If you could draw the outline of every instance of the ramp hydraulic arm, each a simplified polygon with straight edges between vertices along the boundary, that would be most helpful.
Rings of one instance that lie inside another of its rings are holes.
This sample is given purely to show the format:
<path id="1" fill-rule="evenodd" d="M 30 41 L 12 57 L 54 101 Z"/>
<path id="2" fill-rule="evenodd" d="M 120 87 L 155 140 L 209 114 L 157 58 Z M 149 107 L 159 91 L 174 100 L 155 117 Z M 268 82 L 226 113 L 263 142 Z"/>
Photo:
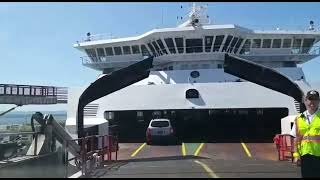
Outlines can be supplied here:
<path id="1" fill-rule="evenodd" d="M 151 69 L 153 61 L 153 57 L 150 57 L 131 65 L 125 68 L 115 71 L 108 75 L 106 75 L 98 79 L 89 86 L 82 94 L 79 99 L 78 107 L 77 112 L 77 125 L 78 137 L 80 138 L 84 136 L 83 112 L 84 107 L 91 102 L 123 88 L 135 83 L 148 77 Z"/>
<path id="2" fill-rule="evenodd" d="M 294 98 L 294 99 L 300 103 L 300 108 L 303 112 L 306 109 L 303 103 L 303 99 L 304 93 L 296 83 L 284 75 L 277 71 L 271 68 L 253 62 L 233 55 L 225 54 L 224 67 L 224 72 L 228 73 L 246 80 L 265 87 L 284 94 Z"/>

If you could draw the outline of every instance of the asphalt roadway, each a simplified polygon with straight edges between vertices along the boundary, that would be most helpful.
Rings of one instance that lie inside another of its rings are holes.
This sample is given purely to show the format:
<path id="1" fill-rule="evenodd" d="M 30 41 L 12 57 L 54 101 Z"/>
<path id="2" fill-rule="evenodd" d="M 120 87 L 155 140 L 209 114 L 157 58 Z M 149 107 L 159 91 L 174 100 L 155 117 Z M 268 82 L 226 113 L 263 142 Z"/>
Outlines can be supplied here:
<path id="1" fill-rule="evenodd" d="M 106 162 L 100 167 L 94 170 L 86 177 L 97 178 L 177 178 L 257 178 L 300 178 L 300 168 L 289 160 L 279 161 L 275 145 L 272 143 L 240 143 L 183 143 L 179 145 L 147 145 L 144 143 L 121 143 L 117 161 Z"/>

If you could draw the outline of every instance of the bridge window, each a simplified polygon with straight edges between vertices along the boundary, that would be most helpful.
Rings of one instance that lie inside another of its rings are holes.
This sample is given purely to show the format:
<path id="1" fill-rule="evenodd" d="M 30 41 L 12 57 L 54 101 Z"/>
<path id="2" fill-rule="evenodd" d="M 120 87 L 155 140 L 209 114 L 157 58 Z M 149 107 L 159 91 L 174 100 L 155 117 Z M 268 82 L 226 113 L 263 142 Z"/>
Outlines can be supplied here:
<path id="1" fill-rule="evenodd" d="M 128 55 L 126 54 L 131 54 L 130 46 L 123 46 L 123 54 Z"/>
<path id="2" fill-rule="evenodd" d="M 188 89 L 186 92 L 186 98 L 188 99 L 195 98 L 199 98 L 199 94 L 198 90 L 194 89 Z"/>
<path id="3" fill-rule="evenodd" d="M 97 51 L 98 57 L 104 57 L 105 55 L 104 49 L 102 48 L 97 48 Z"/>
<path id="4" fill-rule="evenodd" d="M 114 47 L 115 56 L 116 55 L 122 55 L 122 51 L 121 47 Z"/>
<path id="5" fill-rule="evenodd" d="M 272 49 L 273 48 L 280 48 L 281 46 L 281 40 L 283 39 L 273 39 Z"/>
<path id="6" fill-rule="evenodd" d="M 144 56 L 150 56 L 151 55 L 149 51 L 148 50 L 145 45 L 141 45 L 141 49 L 143 57 Z"/>
<path id="7" fill-rule="evenodd" d="M 313 44 L 315 40 L 314 38 L 308 38 L 304 39 L 302 47 L 302 53 L 308 53 Z"/>
<path id="8" fill-rule="evenodd" d="M 166 49 L 163 44 L 161 39 L 158 39 L 157 42 L 160 47 L 161 51 L 165 54 L 168 54 Z"/>
<path id="9" fill-rule="evenodd" d="M 107 47 L 106 49 L 105 47 L 106 55 L 107 56 L 113 56 L 114 54 L 112 48 L 113 47 Z"/>
<path id="10" fill-rule="evenodd" d="M 213 42 L 213 36 L 205 36 L 205 52 L 210 52 L 211 51 L 211 47 Z"/>
<path id="11" fill-rule="evenodd" d="M 183 38 L 175 38 L 176 45 L 179 53 L 183 53 L 184 51 L 184 47 Z"/>
<path id="12" fill-rule="evenodd" d="M 238 40 L 237 36 L 236 38 L 235 36 L 231 43 L 231 45 L 228 49 L 227 52 L 232 52 L 233 49 L 235 45 Z"/>
<path id="13" fill-rule="evenodd" d="M 166 38 L 164 39 L 167 46 L 171 54 L 175 54 L 176 52 L 174 45 L 174 43 L 172 39 L 173 38 Z"/>
<path id="14" fill-rule="evenodd" d="M 162 53 L 163 52 L 161 52 L 159 47 L 155 41 L 152 41 L 152 43 L 157 52 L 161 57 Z"/>
<path id="15" fill-rule="evenodd" d="M 290 48 L 291 47 L 292 39 L 284 39 L 283 44 L 283 48 Z"/>
<path id="16" fill-rule="evenodd" d="M 138 45 L 134 45 L 130 48 L 132 48 L 132 53 L 135 54 L 139 54 L 140 52 L 139 46 Z"/>
<path id="17" fill-rule="evenodd" d="M 223 35 L 218 35 L 220 36 L 216 36 L 216 38 L 214 44 L 213 52 L 218 51 L 219 51 L 221 45 L 225 36 Z"/>
<path id="18" fill-rule="evenodd" d="M 250 51 L 251 39 L 247 39 L 244 44 L 241 50 L 240 49 L 240 54 L 248 54 Z"/>
<path id="19" fill-rule="evenodd" d="M 196 53 L 203 52 L 203 47 L 202 44 L 203 46 L 202 42 L 203 44 L 203 39 L 186 39 L 186 53 Z"/>
<path id="20" fill-rule="evenodd" d="M 147 43 L 148 46 L 151 50 L 154 56 L 157 56 L 156 52 L 152 45 L 150 44 L 152 43 Z"/>
<path id="21" fill-rule="evenodd" d="M 252 48 L 261 48 L 261 39 L 253 39 L 252 46 Z"/>
<path id="22" fill-rule="evenodd" d="M 97 55 L 95 49 L 85 49 L 85 51 L 92 61 L 95 62 L 97 61 Z"/>
<path id="23" fill-rule="evenodd" d="M 240 46 L 243 41 L 243 40 L 241 37 L 236 44 L 236 45 L 234 49 L 234 53 L 237 53 Z"/>
<path id="24" fill-rule="evenodd" d="M 300 50 L 302 39 L 294 39 L 293 43 L 292 52 L 294 54 L 302 53 L 300 51 Z"/>
<path id="25" fill-rule="evenodd" d="M 271 39 L 263 39 L 262 49 L 263 48 L 270 48 L 271 46 Z"/>
<path id="26" fill-rule="evenodd" d="M 222 52 L 225 52 L 226 51 L 228 46 L 229 46 L 229 44 L 231 41 L 233 37 L 233 36 L 228 35 L 222 50 Z"/>

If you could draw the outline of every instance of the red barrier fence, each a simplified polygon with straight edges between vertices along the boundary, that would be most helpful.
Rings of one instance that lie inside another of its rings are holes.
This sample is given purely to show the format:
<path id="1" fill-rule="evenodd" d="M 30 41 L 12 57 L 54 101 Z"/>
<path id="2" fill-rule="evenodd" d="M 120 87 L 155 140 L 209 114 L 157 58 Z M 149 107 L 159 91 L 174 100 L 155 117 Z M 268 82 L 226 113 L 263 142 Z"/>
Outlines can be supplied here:
<path id="1" fill-rule="evenodd" d="M 275 135 L 274 139 L 273 139 L 277 149 L 278 153 L 278 157 L 280 161 L 289 160 L 291 160 L 293 163 L 294 157 L 293 159 L 294 147 L 294 138 L 292 135 L 288 134 L 278 134 L 276 135 Z"/>
<path id="2" fill-rule="evenodd" d="M 116 137 L 115 136 L 107 135 L 95 135 L 91 136 L 88 136 L 76 139 L 73 139 L 66 142 L 66 151 L 69 147 L 71 141 L 79 142 L 78 143 L 80 147 L 80 151 L 74 158 L 68 159 L 68 157 L 66 157 L 67 159 L 67 163 L 72 160 L 75 160 L 75 163 L 78 168 L 81 169 L 82 175 L 85 175 L 92 171 L 94 168 L 99 166 L 102 162 L 107 161 L 111 161 L 112 159 L 112 153 L 115 153 L 115 160 L 117 160 L 117 155 L 119 148 L 118 141 Z"/>

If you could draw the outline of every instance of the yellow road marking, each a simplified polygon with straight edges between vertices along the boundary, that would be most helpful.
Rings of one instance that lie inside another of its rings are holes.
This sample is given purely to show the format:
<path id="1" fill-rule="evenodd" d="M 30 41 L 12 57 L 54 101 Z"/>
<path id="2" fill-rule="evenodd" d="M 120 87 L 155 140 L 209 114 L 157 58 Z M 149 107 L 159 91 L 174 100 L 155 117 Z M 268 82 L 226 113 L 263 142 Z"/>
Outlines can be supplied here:
<path id="1" fill-rule="evenodd" d="M 186 154 L 186 150 L 185 145 L 186 144 L 182 143 L 182 153 L 184 157 Z"/>
<path id="2" fill-rule="evenodd" d="M 142 144 L 134 153 L 132 153 L 131 157 L 133 157 L 147 144 L 146 143 Z"/>
<path id="3" fill-rule="evenodd" d="M 251 157 L 251 154 L 245 144 L 246 143 L 241 142 L 243 143 L 241 143 L 244 149 L 248 156 L 249 157 Z"/>
<path id="4" fill-rule="evenodd" d="M 197 160 L 195 160 L 195 162 L 201 165 L 209 175 L 211 178 L 219 178 L 219 176 L 218 176 L 205 164 Z"/>
<path id="5" fill-rule="evenodd" d="M 194 156 L 198 156 L 199 153 L 204 144 L 205 143 L 201 143 L 199 147 L 197 149 L 194 154 Z"/>

